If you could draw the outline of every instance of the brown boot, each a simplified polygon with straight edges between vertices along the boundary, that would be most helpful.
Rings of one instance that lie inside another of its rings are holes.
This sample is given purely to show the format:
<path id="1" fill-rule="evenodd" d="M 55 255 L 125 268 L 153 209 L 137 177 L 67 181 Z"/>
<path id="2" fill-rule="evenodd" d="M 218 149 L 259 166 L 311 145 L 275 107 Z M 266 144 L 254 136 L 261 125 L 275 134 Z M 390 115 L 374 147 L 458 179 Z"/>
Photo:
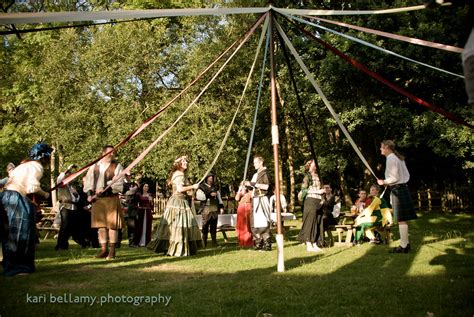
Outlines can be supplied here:
<path id="1" fill-rule="evenodd" d="M 115 258 L 116 252 L 115 253 L 116 245 L 115 243 L 110 243 L 110 250 L 106 258 L 107 260 L 111 260 Z"/>
<path id="2" fill-rule="evenodd" d="M 94 257 L 99 258 L 103 258 L 107 257 L 107 244 L 105 243 L 101 243 L 101 251 Z"/>

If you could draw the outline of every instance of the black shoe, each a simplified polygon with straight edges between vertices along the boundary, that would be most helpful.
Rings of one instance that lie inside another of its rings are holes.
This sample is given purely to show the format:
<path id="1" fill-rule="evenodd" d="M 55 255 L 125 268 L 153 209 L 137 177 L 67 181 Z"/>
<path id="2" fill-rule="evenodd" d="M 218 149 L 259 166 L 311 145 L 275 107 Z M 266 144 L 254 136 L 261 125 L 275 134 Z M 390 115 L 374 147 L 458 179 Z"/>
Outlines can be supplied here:
<path id="1" fill-rule="evenodd" d="M 55 250 L 58 251 L 64 251 L 69 250 L 67 248 L 63 248 L 58 246 L 55 246 Z"/>
<path id="2" fill-rule="evenodd" d="M 399 246 L 391 250 L 390 253 L 407 253 L 409 252 L 409 248 L 410 248 L 408 244 L 407 247 L 403 248 L 404 247 Z"/>
<path id="3" fill-rule="evenodd" d="M 411 250 L 411 246 L 409 242 L 406 247 L 407 251 L 407 252 Z"/>

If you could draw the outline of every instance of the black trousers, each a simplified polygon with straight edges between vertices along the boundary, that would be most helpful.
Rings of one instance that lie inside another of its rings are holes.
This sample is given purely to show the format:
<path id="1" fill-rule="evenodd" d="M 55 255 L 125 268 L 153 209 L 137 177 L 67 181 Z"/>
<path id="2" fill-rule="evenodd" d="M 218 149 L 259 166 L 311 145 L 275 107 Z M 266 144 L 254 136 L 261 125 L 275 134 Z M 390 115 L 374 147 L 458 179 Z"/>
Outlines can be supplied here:
<path id="1" fill-rule="evenodd" d="M 84 220 L 82 216 L 79 211 L 66 209 L 67 208 L 61 208 L 60 212 L 61 218 L 61 224 L 58 236 L 57 244 L 56 248 L 68 249 L 69 245 L 68 241 L 71 236 L 74 241 L 83 247 L 87 247 L 86 238 L 86 232 L 87 228 L 85 226 Z"/>
<path id="2" fill-rule="evenodd" d="M 209 212 L 205 210 L 202 213 L 202 230 L 203 238 L 207 239 L 208 233 L 210 232 L 212 240 L 215 241 L 216 239 L 217 228 L 218 216 L 217 212 Z"/>

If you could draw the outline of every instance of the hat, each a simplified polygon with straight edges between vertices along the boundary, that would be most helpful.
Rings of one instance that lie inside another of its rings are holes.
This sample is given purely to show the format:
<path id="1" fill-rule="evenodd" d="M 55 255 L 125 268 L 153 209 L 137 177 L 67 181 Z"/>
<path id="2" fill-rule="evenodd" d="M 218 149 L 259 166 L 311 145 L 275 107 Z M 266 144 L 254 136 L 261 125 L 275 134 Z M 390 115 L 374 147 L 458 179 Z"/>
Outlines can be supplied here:
<path id="1" fill-rule="evenodd" d="M 44 158 L 50 158 L 52 151 L 53 153 L 53 148 L 49 147 L 46 143 L 41 142 L 36 144 L 30 149 L 29 154 L 29 158 L 36 161 L 40 160 Z"/>

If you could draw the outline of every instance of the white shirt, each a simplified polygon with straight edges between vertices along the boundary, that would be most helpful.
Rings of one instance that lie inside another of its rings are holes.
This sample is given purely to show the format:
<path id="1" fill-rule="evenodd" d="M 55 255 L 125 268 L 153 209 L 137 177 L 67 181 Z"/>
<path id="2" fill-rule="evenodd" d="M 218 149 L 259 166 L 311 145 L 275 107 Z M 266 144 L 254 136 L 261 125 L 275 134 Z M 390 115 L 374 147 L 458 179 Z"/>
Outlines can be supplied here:
<path id="1" fill-rule="evenodd" d="M 100 161 L 98 164 L 99 166 L 99 176 L 96 184 L 96 188 L 93 188 L 94 182 L 94 170 L 96 165 L 89 167 L 86 177 L 84 188 L 84 192 L 93 191 L 95 192 L 98 189 L 105 189 L 111 181 L 110 180 L 108 184 L 104 184 L 104 172 L 109 168 L 110 163 L 104 163 Z M 114 182 L 111 187 L 113 193 L 121 193 L 123 190 L 123 184 L 125 178 L 121 177 Z M 117 162 L 117 166 L 115 169 L 114 174 L 114 178 L 122 172 L 123 168 L 121 164 Z"/>
<path id="2" fill-rule="evenodd" d="M 34 193 L 41 191 L 41 186 L 40 181 L 43 174 L 43 166 L 37 161 L 28 161 L 18 166 L 13 170 L 9 176 L 9 179 L 5 188 L 7 190 L 13 190 L 18 192 L 25 197 L 27 194 Z"/>
<path id="3" fill-rule="evenodd" d="M 280 194 L 280 200 L 281 208 L 281 212 L 286 212 L 287 206 L 287 202 L 285 196 L 282 194 Z M 276 196 L 274 195 L 273 194 L 270 198 L 270 205 L 272 208 L 273 209 L 272 212 L 276 212 Z"/>
<path id="4" fill-rule="evenodd" d="M 403 184 L 408 182 L 410 178 L 410 175 L 407 168 L 404 160 L 400 160 L 394 153 L 390 153 L 386 158 L 386 162 L 385 177 L 384 184 L 389 185 Z"/>

